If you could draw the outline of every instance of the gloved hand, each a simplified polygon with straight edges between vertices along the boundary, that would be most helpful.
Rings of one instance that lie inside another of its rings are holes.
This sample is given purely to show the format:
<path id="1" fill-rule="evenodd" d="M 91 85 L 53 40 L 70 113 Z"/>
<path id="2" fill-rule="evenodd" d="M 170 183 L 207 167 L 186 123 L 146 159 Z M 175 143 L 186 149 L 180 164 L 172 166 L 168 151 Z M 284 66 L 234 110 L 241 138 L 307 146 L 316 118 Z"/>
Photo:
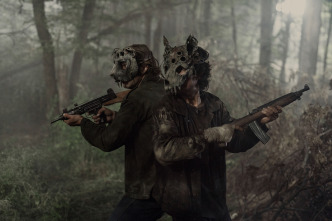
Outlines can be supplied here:
<path id="1" fill-rule="evenodd" d="M 205 130 L 204 131 L 204 137 L 209 143 L 213 142 L 222 143 L 227 143 L 231 141 L 232 137 L 234 132 L 235 126 L 230 124 L 224 124 L 224 125 L 217 127 L 209 128 Z"/>

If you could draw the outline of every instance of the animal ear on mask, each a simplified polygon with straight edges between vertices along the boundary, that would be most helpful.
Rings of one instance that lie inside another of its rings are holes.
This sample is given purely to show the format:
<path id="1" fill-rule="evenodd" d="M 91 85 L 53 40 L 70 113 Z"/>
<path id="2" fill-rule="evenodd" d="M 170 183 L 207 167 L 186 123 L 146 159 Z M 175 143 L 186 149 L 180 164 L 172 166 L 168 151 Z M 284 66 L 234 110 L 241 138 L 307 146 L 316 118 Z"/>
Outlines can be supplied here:
<path id="1" fill-rule="evenodd" d="M 196 38 L 192 35 L 189 35 L 188 39 L 187 37 L 186 46 L 188 54 L 189 55 L 191 55 L 195 53 L 198 48 L 198 42 Z"/>
<path id="2" fill-rule="evenodd" d="M 115 48 L 112 53 L 111 58 L 112 56 L 113 62 L 118 56 L 118 52 L 121 50 L 119 48 Z"/>
<path id="3" fill-rule="evenodd" d="M 171 51 L 171 47 L 166 37 L 164 35 L 163 38 L 163 43 L 165 47 L 165 54 L 167 54 Z"/>

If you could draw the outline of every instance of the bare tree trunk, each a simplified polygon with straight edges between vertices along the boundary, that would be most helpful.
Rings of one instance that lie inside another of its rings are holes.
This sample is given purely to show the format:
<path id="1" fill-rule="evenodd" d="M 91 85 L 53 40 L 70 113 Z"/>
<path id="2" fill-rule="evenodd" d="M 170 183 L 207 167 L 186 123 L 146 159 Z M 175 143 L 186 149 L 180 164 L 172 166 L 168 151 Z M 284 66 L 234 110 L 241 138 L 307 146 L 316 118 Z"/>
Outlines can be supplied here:
<path id="1" fill-rule="evenodd" d="M 151 45 L 151 25 L 152 17 L 150 13 L 147 13 L 145 16 L 145 42 L 148 46 L 150 49 Z"/>
<path id="2" fill-rule="evenodd" d="M 273 0 L 261 0 L 261 25 L 260 54 L 259 63 L 261 67 L 264 72 L 269 70 L 270 67 L 271 55 L 272 35 L 273 25 L 272 11 L 273 5 Z"/>
<path id="3" fill-rule="evenodd" d="M 59 112 L 60 112 L 69 105 L 69 85 L 68 81 L 69 77 L 69 70 L 68 66 L 65 61 L 64 62 L 63 56 L 57 56 L 56 61 L 56 70 L 57 86 L 59 98 Z M 60 49 L 60 42 L 61 32 L 59 32 L 59 33 L 56 40 L 56 49 Z"/>
<path id="4" fill-rule="evenodd" d="M 72 63 L 70 81 L 70 98 L 72 99 L 76 94 L 78 89 L 77 84 L 78 83 L 81 69 L 81 66 L 83 58 L 83 50 L 85 46 L 87 43 L 87 39 L 88 33 L 93 15 L 93 13 L 95 6 L 96 0 L 86 0 L 82 16 L 81 23 L 81 24 L 78 29 L 77 42 L 78 45 L 75 52 L 74 51 L 74 55 Z"/>
<path id="5" fill-rule="evenodd" d="M 186 22 L 190 23 L 190 25 L 192 30 L 192 34 L 196 35 L 198 32 L 200 28 L 197 24 L 197 17 L 198 17 L 196 12 L 199 5 L 198 0 L 195 0 L 194 4 L 193 2 L 193 7 L 191 11 L 190 7 L 187 7 L 187 9 L 184 13 L 188 14 L 186 15 L 188 16 L 184 16 L 190 19 L 190 20 Z M 191 19 L 190 17 L 191 15 Z"/>
<path id="6" fill-rule="evenodd" d="M 233 0 L 230 0 L 231 6 L 231 10 L 232 26 L 232 35 L 234 47 L 234 52 L 233 59 L 234 57 L 235 68 L 238 69 L 237 61 L 238 57 L 237 42 L 237 31 L 236 24 L 235 13 Z"/>
<path id="7" fill-rule="evenodd" d="M 328 30 L 328 34 L 327 32 L 328 36 L 327 37 L 325 49 L 324 56 L 323 71 L 325 76 L 327 65 L 327 61 L 328 53 L 329 43 L 331 34 L 332 24 L 332 8 L 330 5 L 330 11 L 329 9 L 330 16 Z"/>
<path id="8" fill-rule="evenodd" d="M 284 44 L 282 50 L 282 63 L 280 75 L 280 81 L 281 83 L 285 83 L 286 82 L 285 75 L 285 68 L 288 55 L 289 42 L 290 34 L 290 28 L 292 21 L 292 19 L 290 15 L 287 16 L 287 17 L 285 29 L 282 39 L 282 43 Z"/>
<path id="9" fill-rule="evenodd" d="M 59 99 L 59 107 L 60 111 L 64 110 L 62 109 L 68 107 L 69 103 L 69 86 L 68 82 L 69 72 L 69 68 L 65 62 L 61 59 L 59 59 L 58 64 L 57 74 L 58 80 Z"/>
<path id="10" fill-rule="evenodd" d="M 97 57 L 96 55 L 95 57 L 93 61 L 94 61 L 95 71 L 96 75 L 100 75 L 99 60 L 100 58 L 99 53 L 101 46 L 101 38 L 97 38 L 95 41 L 96 47 L 96 49 L 98 53 Z M 100 7 L 102 7 L 102 8 L 99 13 L 100 16 L 99 16 L 97 21 L 98 25 L 98 32 L 100 32 L 103 24 L 103 20 L 105 19 L 104 15 L 104 11 L 108 9 L 105 8 L 105 6 L 107 2 L 108 1 L 104 1 Z"/>
<path id="11" fill-rule="evenodd" d="M 160 44 L 162 41 L 163 22 L 163 14 L 161 10 L 159 13 L 157 24 L 157 28 L 155 29 L 153 43 L 153 50 L 156 58 L 160 61 L 161 61 L 160 58 L 162 58 L 160 52 Z"/>
<path id="12" fill-rule="evenodd" d="M 178 25 L 178 21 L 177 10 L 179 9 L 173 9 L 175 10 L 170 10 L 164 11 L 165 19 L 163 23 L 164 29 L 163 31 L 166 36 L 177 36 L 176 29 L 177 31 Z M 173 19 L 168 19 L 171 18 Z"/>
<path id="13" fill-rule="evenodd" d="M 203 16 L 202 14 L 203 18 L 203 25 L 201 31 L 202 29 L 205 36 L 209 36 L 210 35 L 210 31 L 211 15 L 211 10 L 212 0 L 206 0 L 205 2 L 204 0 L 204 5 Z"/>
<path id="14" fill-rule="evenodd" d="M 316 73 L 316 69 L 318 49 L 320 31 L 321 23 L 321 12 L 322 0 L 307 0 L 307 4 L 303 19 L 301 38 L 300 46 L 299 63 L 299 70 L 301 74 L 300 78 L 298 83 L 302 85 L 304 83 L 309 83 L 313 82 L 313 77 Z"/>
<path id="15" fill-rule="evenodd" d="M 58 110 L 57 91 L 56 85 L 55 68 L 55 63 L 54 48 L 51 34 L 49 32 L 47 24 L 45 12 L 44 7 L 44 0 L 32 0 L 33 7 L 34 19 L 38 35 L 43 51 L 43 72 L 45 84 L 46 96 L 47 101 L 46 108 L 47 113 L 53 110 Z"/>

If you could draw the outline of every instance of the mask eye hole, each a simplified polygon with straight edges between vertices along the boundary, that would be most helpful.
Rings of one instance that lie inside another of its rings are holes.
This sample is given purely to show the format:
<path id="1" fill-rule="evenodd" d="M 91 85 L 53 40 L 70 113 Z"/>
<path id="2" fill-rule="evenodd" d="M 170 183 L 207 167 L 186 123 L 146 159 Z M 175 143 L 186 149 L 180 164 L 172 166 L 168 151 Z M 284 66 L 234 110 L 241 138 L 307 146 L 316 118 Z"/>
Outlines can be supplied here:
<path id="1" fill-rule="evenodd" d="M 186 59 L 183 55 L 180 59 L 181 61 L 185 61 Z"/>
<path id="2" fill-rule="evenodd" d="M 135 50 L 132 48 L 129 47 L 125 49 L 126 53 L 127 53 L 133 56 L 135 55 Z"/>
<path id="3" fill-rule="evenodd" d="M 175 59 L 172 59 L 171 62 L 174 63 L 175 63 Z"/>
<path id="4" fill-rule="evenodd" d="M 175 71 L 179 74 L 180 74 L 180 73 L 184 68 L 182 66 L 178 66 L 180 67 L 177 67 Z"/>

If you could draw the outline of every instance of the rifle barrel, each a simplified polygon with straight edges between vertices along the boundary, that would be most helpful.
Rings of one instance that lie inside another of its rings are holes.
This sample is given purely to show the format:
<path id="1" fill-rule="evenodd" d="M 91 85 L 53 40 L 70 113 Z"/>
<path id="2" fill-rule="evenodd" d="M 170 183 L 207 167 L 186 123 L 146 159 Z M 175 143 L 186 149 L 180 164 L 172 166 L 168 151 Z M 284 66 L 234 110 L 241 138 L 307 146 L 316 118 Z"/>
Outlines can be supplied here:
<path id="1" fill-rule="evenodd" d="M 262 109 L 267 107 L 270 106 L 279 106 L 284 107 L 295 101 L 300 99 L 304 91 L 306 91 L 310 89 L 308 85 L 306 83 L 304 87 L 304 88 L 298 91 L 289 93 L 269 102 L 255 109 L 248 115 L 238 119 L 234 120 L 231 124 L 241 127 L 254 121 L 265 116 L 261 111 Z"/>
<path id="2" fill-rule="evenodd" d="M 66 109 L 62 111 L 64 112 L 62 113 L 67 113 L 71 115 L 75 115 L 76 114 L 80 115 L 86 113 L 94 112 L 102 107 L 104 103 L 114 100 L 118 97 L 110 87 L 107 91 L 107 94 L 84 103 L 79 105 L 75 105 L 75 107 L 67 111 Z M 61 115 L 56 119 L 51 122 L 51 124 L 61 120 L 65 120 L 66 118 Z"/>
<path id="3" fill-rule="evenodd" d="M 56 119 L 51 122 L 51 124 L 52 124 L 60 120 L 64 120 L 65 119 L 62 115 L 60 116 Z"/>

